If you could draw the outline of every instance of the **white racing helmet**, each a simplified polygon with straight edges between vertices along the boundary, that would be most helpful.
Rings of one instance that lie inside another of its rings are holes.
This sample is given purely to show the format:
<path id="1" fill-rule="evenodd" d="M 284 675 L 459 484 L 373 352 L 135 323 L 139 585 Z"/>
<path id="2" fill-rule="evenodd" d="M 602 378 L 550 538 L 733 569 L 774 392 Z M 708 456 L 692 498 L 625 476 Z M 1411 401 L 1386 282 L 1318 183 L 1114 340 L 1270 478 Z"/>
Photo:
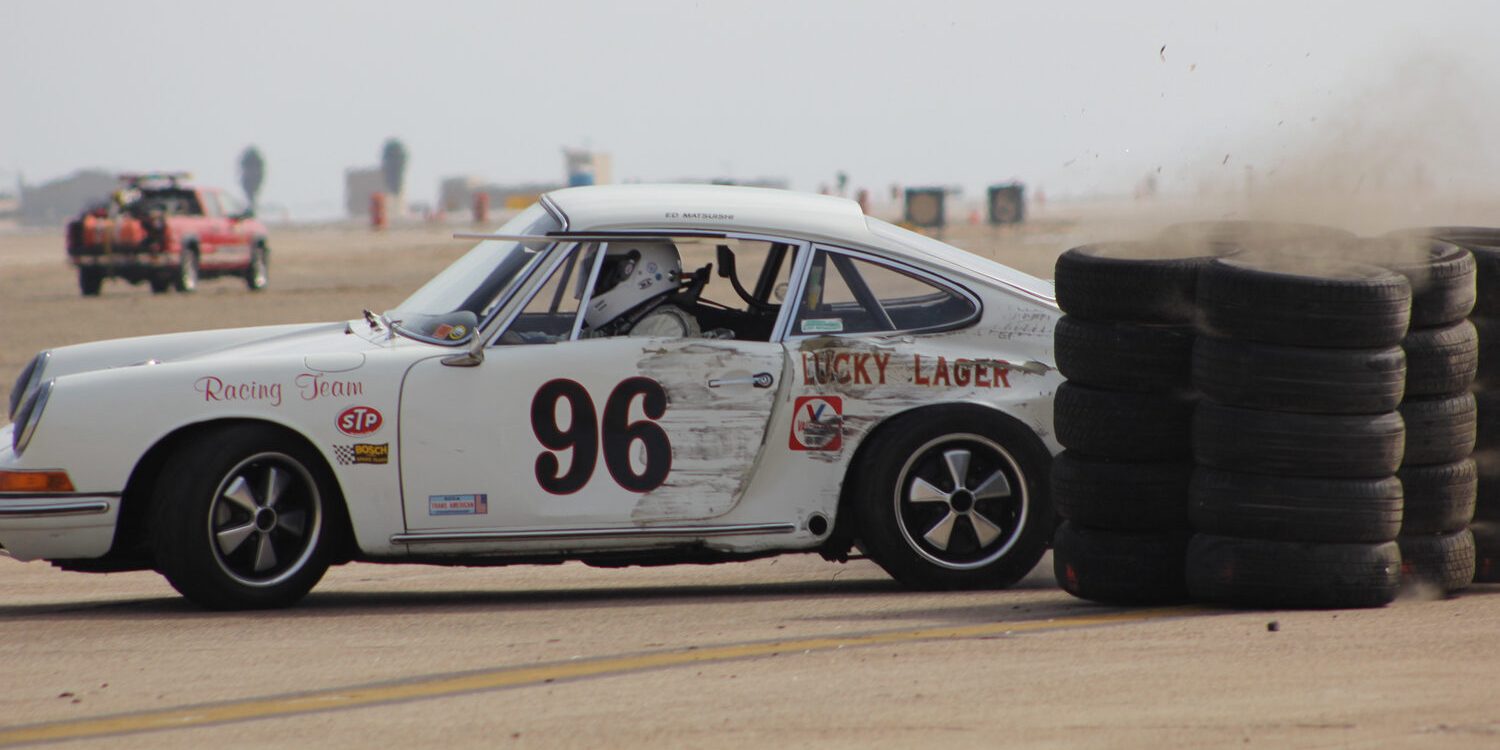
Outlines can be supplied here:
<path id="1" fill-rule="evenodd" d="M 662 242 L 625 244 L 611 243 L 602 262 L 593 296 L 585 313 L 585 322 L 590 330 L 596 330 L 650 300 L 678 289 L 681 269 L 680 255 L 674 245 Z"/>

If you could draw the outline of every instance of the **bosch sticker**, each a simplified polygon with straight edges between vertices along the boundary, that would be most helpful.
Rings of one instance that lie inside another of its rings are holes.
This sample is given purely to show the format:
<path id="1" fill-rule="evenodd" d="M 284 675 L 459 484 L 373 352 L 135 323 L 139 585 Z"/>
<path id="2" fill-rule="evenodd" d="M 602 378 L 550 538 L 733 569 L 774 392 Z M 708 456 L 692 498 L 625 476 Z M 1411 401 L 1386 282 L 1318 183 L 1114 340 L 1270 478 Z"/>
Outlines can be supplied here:
<path id="1" fill-rule="evenodd" d="M 487 494 L 461 494 L 459 495 L 441 495 L 429 496 L 429 516 L 457 515 L 477 515 L 488 514 Z"/>
<path id="2" fill-rule="evenodd" d="M 842 402 L 840 397 L 830 396 L 803 396 L 795 400 L 789 443 L 790 450 L 800 451 L 837 451 L 841 449 L 842 426 Z"/>
<path id="3" fill-rule="evenodd" d="M 351 436 L 362 436 L 377 432 L 383 424 L 383 418 L 380 412 L 375 408 L 366 406 L 354 406 L 346 409 L 336 417 L 336 427 L 341 433 Z"/>
<path id="4" fill-rule="evenodd" d="M 356 443 L 351 445 L 333 445 L 336 459 L 340 465 L 357 465 L 361 464 L 374 465 L 384 465 L 389 463 L 389 443 L 376 444 Z"/>

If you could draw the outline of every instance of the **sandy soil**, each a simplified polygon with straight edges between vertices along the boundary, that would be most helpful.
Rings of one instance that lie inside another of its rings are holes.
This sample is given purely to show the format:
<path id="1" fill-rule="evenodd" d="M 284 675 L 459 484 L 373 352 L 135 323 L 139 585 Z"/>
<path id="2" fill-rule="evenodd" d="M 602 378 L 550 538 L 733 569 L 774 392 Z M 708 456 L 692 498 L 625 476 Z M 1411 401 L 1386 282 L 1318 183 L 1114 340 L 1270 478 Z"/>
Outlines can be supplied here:
<path id="1" fill-rule="evenodd" d="M 178 729 L 129 734 L 122 723 L 68 747 L 459 746 L 574 746 L 763 747 L 767 745 L 1021 747 L 1494 747 L 1500 744 L 1500 650 L 1494 649 L 1500 587 L 1480 585 L 1449 601 L 1410 598 L 1376 611 L 1139 613 L 1105 625 L 1089 618 L 1118 611 L 1075 600 L 1055 588 L 1045 566 L 1018 588 L 1003 592 L 915 593 L 900 590 L 868 562 L 836 565 L 798 555 L 735 565 L 604 571 L 575 566 L 478 570 L 362 565 L 339 567 L 300 607 L 284 612 L 218 615 L 193 610 L 151 572 L 93 576 L 0 560 L 0 747 L 15 726 L 57 721 L 62 738 L 98 716 L 150 717 L 152 711 L 212 703 L 242 718 L 210 720 L 202 710 L 172 724 Z M 0 375 L 7 383 L 36 349 L 73 342 L 166 331 L 355 317 L 361 308 L 389 308 L 467 247 L 437 227 L 408 227 L 381 233 L 343 227 L 282 229 L 273 236 L 273 286 L 254 295 L 235 279 L 205 282 L 197 295 L 151 295 L 147 289 L 110 281 L 99 299 L 82 299 L 62 255 L 61 234 L 0 234 Z M 1045 277 L 1060 249 L 1131 225 L 1129 221 L 1077 222 L 1048 218 L 1018 229 L 954 226 L 945 239 Z M 884 645 L 794 649 L 750 658 L 722 657 L 674 668 L 645 659 L 632 667 L 565 679 L 559 667 L 595 659 L 801 639 L 972 626 L 984 633 L 894 638 Z M 539 667 L 536 678 L 505 689 L 459 689 L 339 711 L 289 715 L 273 711 L 305 691 L 362 686 L 368 695 L 416 681 L 473 673 L 512 674 L 521 667 Z"/>

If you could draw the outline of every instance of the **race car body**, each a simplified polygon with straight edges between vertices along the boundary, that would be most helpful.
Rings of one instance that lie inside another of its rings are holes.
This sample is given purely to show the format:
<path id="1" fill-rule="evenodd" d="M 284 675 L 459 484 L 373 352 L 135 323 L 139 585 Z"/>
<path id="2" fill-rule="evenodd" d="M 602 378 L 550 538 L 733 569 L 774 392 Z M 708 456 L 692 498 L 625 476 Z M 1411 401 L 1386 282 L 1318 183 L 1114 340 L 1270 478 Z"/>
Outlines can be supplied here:
<path id="1" fill-rule="evenodd" d="M 173 334 L 57 348 L 37 355 L 12 393 L 12 424 L 0 429 L 0 547 L 18 560 L 45 559 L 79 570 L 157 569 L 195 602 L 221 608 L 285 605 L 305 595 L 330 564 L 352 560 L 487 564 L 580 560 L 599 565 L 727 561 L 801 550 L 845 560 L 854 544 L 902 581 L 924 587 L 1004 586 L 1028 573 L 1048 544 L 1053 518 L 1045 479 L 1052 451 L 1053 327 L 1058 315 L 1049 283 L 863 215 L 853 201 L 751 188 L 633 185 L 572 188 L 546 194 L 393 310 L 344 322 Z"/>
<path id="2" fill-rule="evenodd" d="M 229 193 L 184 182 L 186 174 L 122 174 L 122 187 L 108 202 L 89 208 L 67 225 L 68 260 L 78 269 L 80 289 L 84 296 L 98 295 L 106 278 L 122 278 L 134 284 L 148 282 L 154 292 L 193 292 L 199 279 L 228 275 L 243 277 L 251 291 L 264 288 L 268 281 L 269 252 L 265 227 Z"/>

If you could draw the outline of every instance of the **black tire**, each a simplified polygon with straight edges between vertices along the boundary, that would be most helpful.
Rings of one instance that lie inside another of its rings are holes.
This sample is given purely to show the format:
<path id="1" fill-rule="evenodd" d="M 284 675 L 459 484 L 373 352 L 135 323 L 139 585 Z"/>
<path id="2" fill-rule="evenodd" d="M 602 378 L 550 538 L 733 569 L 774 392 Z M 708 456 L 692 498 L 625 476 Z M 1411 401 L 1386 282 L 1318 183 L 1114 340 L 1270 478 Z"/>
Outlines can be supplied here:
<path id="1" fill-rule="evenodd" d="M 1079 384 L 1097 388 L 1143 392 L 1184 390 L 1189 387 L 1189 373 L 1194 334 L 1191 325 L 1156 325 L 1106 321 L 1089 321 L 1065 314 L 1056 324 L 1054 339 L 1057 368 L 1064 377 Z"/>
<path id="2" fill-rule="evenodd" d="M 102 272 L 93 268 L 80 267 L 78 273 L 78 278 L 81 294 L 86 297 L 99 296 L 101 292 L 104 276 Z"/>
<path id="3" fill-rule="evenodd" d="M 1377 479 L 1330 479 L 1256 475 L 1199 468 L 1193 476 L 1189 493 L 1189 515 L 1194 529 L 1201 533 L 1278 541 L 1340 543 L 1378 543 L 1394 540 L 1401 529 L 1403 514 L 1403 487 L 1394 476 Z"/>
<path id="4" fill-rule="evenodd" d="M 1193 426 L 1194 456 L 1199 465 L 1243 473 L 1332 478 L 1380 478 L 1393 475 L 1402 460 L 1405 433 L 1401 416 L 1395 412 L 1373 415 L 1315 415 L 1253 410 L 1221 405 L 1205 399 L 1199 403 Z"/>
<path id="5" fill-rule="evenodd" d="M 1059 256 L 1055 266 L 1055 281 L 1058 303 L 1064 312 L 1082 319 L 1158 323 L 1191 323 L 1196 319 L 1195 291 L 1198 272 L 1208 261 L 1208 257 L 1174 257 L 1170 247 L 1140 243 L 1103 243 L 1072 248 Z"/>
<path id="6" fill-rule="evenodd" d="M 1187 597 L 1184 575 L 1184 563 L 1187 535 L 1185 531 L 1158 533 L 1135 533 L 1089 529 L 1065 521 L 1059 527 L 1053 541 L 1054 574 L 1059 586 L 1076 597 L 1093 601 L 1116 604 L 1159 604 L 1184 601 Z"/>
<path id="7" fill-rule="evenodd" d="M 1266 255 L 1216 259 L 1205 268 L 1199 282 L 1198 300 L 1205 318 L 1205 333 L 1219 337 L 1290 346 L 1344 348 L 1382 348 L 1399 344 L 1407 331 L 1412 293 L 1406 278 L 1386 269 L 1363 264 Z"/>
<path id="8" fill-rule="evenodd" d="M 196 247 L 184 247 L 180 254 L 179 265 L 173 280 L 174 289 L 182 293 L 193 293 L 197 288 L 200 275 L 199 259 Z"/>
<path id="9" fill-rule="evenodd" d="M 1474 325 L 1465 319 L 1451 326 L 1430 328 L 1413 328 L 1403 341 L 1402 348 L 1406 354 L 1406 397 L 1439 396 L 1467 391 L 1476 379 L 1480 358 L 1479 335 Z"/>
<path id="10" fill-rule="evenodd" d="M 1255 409 L 1305 413 L 1340 414 L 1370 414 L 1394 411 L 1402 400 L 1406 375 L 1406 356 L 1398 346 L 1378 349 L 1342 349 L 1293 347 L 1226 340 L 1204 336 L 1195 341 L 1192 362 L 1192 384 L 1208 398 L 1223 405 Z"/>
<path id="11" fill-rule="evenodd" d="M 1477 407 L 1475 397 L 1467 392 L 1444 398 L 1406 400 L 1398 409 L 1406 426 L 1406 438 L 1403 465 L 1449 464 L 1469 457 L 1476 443 L 1477 427 Z"/>
<path id="12" fill-rule="evenodd" d="M 1052 466 L 1052 499 L 1059 516 L 1080 526 L 1108 530 L 1140 532 L 1156 532 L 1187 529 L 1188 485 L 1194 466 L 1187 462 L 1120 462 L 1094 459 L 1067 449 L 1055 457 Z"/>
<path id="13" fill-rule="evenodd" d="M 225 610 L 285 607 L 301 599 L 323 576 L 339 543 L 340 524 L 331 521 L 341 500 L 326 466 L 314 452 L 289 439 L 283 431 L 264 425 L 226 427 L 186 444 L 167 460 L 156 488 L 151 535 L 157 568 L 181 594 L 204 608 Z M 287 477 L 275 493 L 270 490 L 273 474 Z"/>
<path id="14" fill-rule="evenodd" d="M 998 412 L 969 407 L 939 406 L 906 413 L 882 427 L 852 473 L 857 501 L 854 529 L 866 554 L 895 578 L 908 586 L 929 589 L 1003 588 L 1017 582 L 1036 566 L 1051 539 L 1054 517 L 1048 489 L 1049 453 L 1038 437 L 1020 423 Z"/>
<path id="15" fill-rule="evenodd" d="M 1482 316 L 1500 316 L 1500 297 L 1491 292 L 1500 287 L 1500 228 L 1480 227 L 1456 227 L 1435 227 L 1401 230 L 1392 234 L 1398 236 L 1417 236 L 1433 238 L 1458 245 L 1467 249 L 1473 254 L 1475 265 L 1476 287 L 1480 290 L 1472 314 Z"/>
<path id="16" fill-rule="evenodd" d="M 1262 540 L 1198 534 L 1189 541 L 1186 557 L 1186 579 L 1189 592 L 1199 599 L 1233 606 L 1277 608 L 1351 608 L 1382 607 L 1395 599 L 1400 586 L 1400 552 L 1396 541 L 1373 544 L 1335 544 Z"/>
<path id="17" fill-rule="evenodd" d="M 1183 461 L 1191 456 L 1190 434 L 1195 397 L 1186 393 L 1136 393 L 1101 390 L 1065 382 L 1057 388 L 1054 399 L 1054 428 L 1057 439 L 1064 447 L 1096 458 L 1136 461 Z"/>
<path id="18" fill-rule="evenodd" d="M 1474 384 L 1478 389 L 1500 389 L 1500 317 L 1476 316 L 1468 321 L 1475 326 L 1478 343 L 1478 358 L 1477 371 Z"/>
<path id="19" fill-rule="evenodd" d="M 1488 521 L 1477 521 L 1469 528 L 1475 543 L 1475 554 L 1476 562 L 1474 582 L 1481 583 L 1500 583 L 1500 522 Z"/>
<path id="20" fill-rule="evenodd" d="M 148 282 L 150 289 L 153 294 L 163 294 L 172 290 L 174 283 L 174 277 L 152 276 L 148 278 Z"/>
<path id="21" fill-rule="evenodd" d="M 249 291 L 261 291 L 269 284 L 269 253 L 264 243 L 258 241 L 252 246 L 249 264 L 245 273 L 245 280 Z"/>
<path id="22" fill-rule="evenodd" d="M 1435 587 L 1445 593 L 1451 593 L 1467 587 L 1475 580 L 1476 566 L 1476 549 L 1474 536 L 1467 528 L 1452 533 L 1437 535 L 1401 536 L 1398 541 L 1401 553 L 1403 582 L 1409 585 L 1425 585 Z"/>
<path id="23" fill-rule="evenodd" d="M 1476 297 L 1476 265 L 1474 257 L 1468 249 L 1448 242 L 1426 238 L 1388 237 L 1362 240 L 1354 246 L 1357 258 L 1389 269 L 1406 277 L 1413 291 L 1411 318 L 1411 328 L 1447 326 L 1466 318 L 1474 308 Z"/>
<path id="24" fill-rule="evenodd" d="M 1474 518 L 1478 493 L 1478 474 L 1475 462 L 1471 458 L 1448 464 L 1409 466 L 1401 468 L 1397 474 L 1402 484 L 1405 500 L 1401 528 L 1402 535 L 1417 535 L 1450 533 L 1466 527 Z"/>

